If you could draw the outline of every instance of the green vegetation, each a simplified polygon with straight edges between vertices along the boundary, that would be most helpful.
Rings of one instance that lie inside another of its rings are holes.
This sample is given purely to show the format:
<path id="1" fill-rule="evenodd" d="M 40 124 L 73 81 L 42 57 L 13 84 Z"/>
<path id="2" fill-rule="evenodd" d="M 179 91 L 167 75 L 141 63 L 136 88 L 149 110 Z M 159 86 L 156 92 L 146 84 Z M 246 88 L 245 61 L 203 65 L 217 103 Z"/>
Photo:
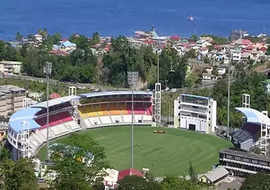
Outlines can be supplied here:
<path id="1" fill-rule="evenodd" d="M 66 154 L 64 155 L 56 151 L 53 152 L 51 159 L 55 164 L 52 168 L 58 174 L 52 184 L 53 189 L 60 190 L 72 190 L 76 189 L 85 190 L 91 190 L 94 183 L 97 187 L 97 184 L 101 184 L 101 180 L 98 180 L 97 176 L 102 177 L 102 170 L 105 166 L 105 161 L 104 163 L 105 155 L 102 147 L 98 146 L 94 140 L 90 136 L 84 135 L 72 134 L 68 141 L 64 141 L 65 143 L 74 147 L 79 148 L 79 151 L 74 152 L 74 154 Z M 90 163 L 86 162 L 83 158 L 87 152 L 91 152 L 95 155 L 94 160 Z"/>
<path id="2" fill-rule="evenodd" d="M 0 189 L 9 190 L 37 190 L 38 188 L 37 179 L 34 173 L 34 170 L 33 165 L 31 161 L 26 159 L 22 159 L 15 162 L 11 160 L 2 160 L 0 166 L 0 181 L 1 179 Z"/>
<path id="3" fill-rule="evenodd" d="M 237 107 L 241 107 L 242 105 L 241 95 L 245 93 L 249 94 L 251 98 L 251 107 L 260 111 L 266 110 L 266 111 L 270 112 L 270 96 L 265 92 L 265 88 L 263 82 L 268 78 L 264 75 L 256 72 L 250 72 L 238 70 L 238 75 L 235 80 L 231 85 L 231 94 L 230 117 L 230 126 L 236 128 L 241 127 L 242 123 L 242 115 L 234 109 Z M 184 89 L 175 93 L 167 92 L 162 93 L 162 116 L 168 116 L 171 112 L 171 118 L 173 111 L 173 102 L 179 94 L 184 93 L 189 93 L 198 95 L 211 97 L 217 101 L 217 125 L 227 125 L 227 88 L 228 84 L 226 79 L 217 81 L 217 82 L 213 88 L 195 89 Z M 170 113 L 169 111 L 169 101 L 171 106 L 170 105 Z"/>
<path id="4" fill-rule="evenodd" d="M 231 107 L 230 105 L 231 125 L 233 127 L 240 127 L 242 122 L 242 115 L 235 111 L 235 107 L 241 107 L 241 94 L 245 93 L 249 94 L 251 98 L 251 107 L 261 111 L 265 110 L 270 111 L 270 102 L 269 96 L 265 93 L 265 89 L 262 82 L 267 78 L 262 74 L 254 72 L 236 79 L 231 86 Z M 210 95 L 217 101 L 217 123 L 223 125 L 227 125 L 227 81 L 223 80 L 218 81 L 213 89 L 207 91 L 210 91 Z"/>
<path id="5" fill-rule="evenodd" d="M 119 181 L 119 185 L 118 189 L 121 190 L 135 190 L 133 189 L 140 190 L 162 190 L 161 185 L 157 182 L 152 181 L 148 181 L 148 180 L 141 177 L 135 176 L 126 176 L 126 177 Z"/>
<path id="6" fill-rule="evenodd" d="M 161 182 L 162 190 L 196 190 L 209 189 L 206 185 L 195 183 L 197 182 L 193 182 L 190 180 L 188 181 L 184 179 L 175 177 L 167 177 Z"/>
<path id="7" fill-rule="evenodd" d="M 112 38 L 110 51 L 102 56 L 94 55 L 93 47 L 101 41 L 98 33 L 94 33 L 91 39 L 89 39 L 85 36 L 76 34 L 72 35 L 69 40 L 77 45 L 77 49 L 67 56 L 59 56 L 51 54 L 53 44 L 59 44 L 61 39 L 61 35 L 57 33 L 52 35 L 49 35 L 46 29 L 42 29 L 37 32 L 42 35 L 44 40 L 39 47 L 25 44 L 21 47 L 16 49 L 6 42 L 0 41 L 0 60 L 23 61 L 23 72 L 30 76 L 41 77 L 45 76 L 42 69 L 47 61 L 53 63 L 52 78 L 57 80 L 84 83 L 98 83 L 104 85 L 111 85 L 115 87 L 127 87 L 127 72 L 135 70 L 139 72 L 139 78 L 144 87 L 153 87 L 156 77 L 158 57 L 151 47 L 132 47 L 129 43 L 126 37 L 121 36 L 117 38 Z M 159 56 L 160 64 L 160 79 L 164 86 L 167 85 L 170 87 L 178 88 L 184 86 L 187 59 L 179 57 L 174 49 L 170 47 L 166 47 Z M 19 32 L 17 35 L 17 40 L 19 41 L 23 38 Z M 29 39 L 34 39 L 33 35 L 28 35 Z"/>
<path id="8" fill-rule="evenodd" d="M 140 190 L 196 190 L 209 189 L 209 186 L 188 180 L 182 179 L 184 178 L 174 177 L 165 177 L 163 181 L 162 182 L 158 182 L 154 180 L 151 177 L 147 176 L 144 178 L 136 176 L 126 176 L 126 177 L 119 181 L 119 185 L 118 189 L 121 190 L 135 190 L 133 189 Z"/>
<path id="9" fill-rule="evenodd" d="M 258 173 L 254 175 L 249 175 L 245 181 L 244 182 L 240 190 L 270 190 L 270 179 L 269 175 L 260 173 Z"/>
<path id="10" fill-rule="evenodd" d="M 166 129 L 166 134 L 154 134 L 153 131 L 157 128 L 141 127 L 136 127 L 134 131 L 134 162 L 135 168 L 141 169 L 144 168 L 150 168 L 153 174 L 157 176 L 169 176 L 188 175 L 189 163 L 192 162 L 192 165 L 196 172 L 200 173 L 208 171 L 212 166 L 218 162 L 218 151 L 224 148 L 230 147 L 231 143 L 218 138 L 214 136 L 179 130 L 180 129 Z M 130 166 L 130 127 L 111 127 L 113 128 L 93 129 L 86 131 L 79 132 L 80 135 L 92 137 L 100 146 L 104 147 L 105 153 L 108 161 L 111 166 L 119 170 L 129 168 Z M 70 137 L 65 137 L 61 139 L 55 141 L 63 144 L 70 141 Z M 38 155 L 43 156 L 45 152 L 45 148 L 44 147 Z M 88 142 L 78 139 L 80 143 L 87 145 Z"/>
<path id="11" fill-rule="evenodd" d="M 103 61 L 103 74 L 102 80 L 104 83 L 108 83 L 114 86 L 123 87 L 127 87 L 127 72 L 132 71 L 138 71 L 139 73 L 140 81 L 144 83 L 146 82 L 148 87 L 152 88 L 156 80 L 157 66 L 158 58 L 160 63 L 160 80 L 164 86 L 166 85 L 177 88 L 182 87 L 184 83 L 186 71 L 186 59 L 178 57 L 176 50 L 172 48 L 168 47 L 164 49 L 159 57 L 154 53 L 152 47 L 143 47 L 137 48 L 131 47 L 127 39 L 122 36 L 112 40 L 112 49 L 109 53 L 104 56 Z M 172 70 L 175 72 L 170 72 Z"/>
<path id="12" fill-rule="evenodd" d="M 10 78 L 7 78 L 0 80 L 0 85 L 14 85 L 19 87 L 24 88 L 31 92 L 37 92 L 42 93 L 44 94 L 42 98 L 42 100 L 44 100 L 46 99 L 45 94 L 46 96 L 46 83 L 42 83 L 38 81 L 20 80 L 21 79 Z M 53 92 L 60 94 L 62 96 L 67 96 L 68 94 L 68 85 L 64 85 L 66 84 L 60 82 L 54 83 L 51 82 L 50 85 L 50 93 L 54 93 Z M 91 90 L 86 88 L 87 89 L 77 89 L 77 94 L 89 92 Z"/>

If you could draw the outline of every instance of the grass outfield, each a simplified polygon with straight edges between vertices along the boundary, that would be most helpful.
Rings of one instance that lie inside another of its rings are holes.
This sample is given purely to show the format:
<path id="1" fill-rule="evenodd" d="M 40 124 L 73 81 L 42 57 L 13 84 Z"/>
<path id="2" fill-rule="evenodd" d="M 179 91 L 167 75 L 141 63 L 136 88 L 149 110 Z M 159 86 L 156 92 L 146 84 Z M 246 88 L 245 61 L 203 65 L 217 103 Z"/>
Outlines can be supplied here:
<path id="1" fill-rule="evenodd" d="M 134 127 L 134 165 L 136 169 L 150 168 L 154 175 L 159 176 L 170 176 L 187 175 L 189 164 L 190 161 L 198 173 L 202 173 L 210 170 L 213 165 L 218 163 L 218 154 L 219 150 L 232 146 L 233 145 L 229 142 L 214 136 L 176 129 L 165 129 L 167 134 L 155 134 L 152 132 L 158 128 L 142 127 Z M 111 166 L 119 170 L 125 169 L 130 167 L 130 127 L 112 127 L 110 128 L 101 128 L 78 132 L 86 134 L 94 138 L 99 144 L 105 148 L 107 159 Z M 45 147 L 40 151 L 39 155 L 44 158 L 45 152 Z M 68 136 L 55 141 L 60 142 L 68 140 Z"/>

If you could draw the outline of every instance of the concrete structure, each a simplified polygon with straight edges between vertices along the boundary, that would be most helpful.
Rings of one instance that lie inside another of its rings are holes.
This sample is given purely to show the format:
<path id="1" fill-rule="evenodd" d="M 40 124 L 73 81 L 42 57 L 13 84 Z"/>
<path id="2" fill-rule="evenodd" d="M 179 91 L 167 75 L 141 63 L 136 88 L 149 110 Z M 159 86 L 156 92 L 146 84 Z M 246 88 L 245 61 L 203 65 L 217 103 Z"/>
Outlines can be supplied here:
<path id="1" fill-rule="evenodd" d="M 263 113 L 251 108 L 239 107 L 235 109 L 242 113 L 245 117 L 245 121 L 242 128 L 246 131 L 252 136 L 254 141 L 254 145 L 252 146 L 257 146 L 261 151 L 263 154 L 267 154 L 269 148 L 270 136 L 270 118 L 266 115 Z"/>
<path id="2" fill-rule="evenodd" d="M 5 86 L 0 86 L 0 116 L 2 116 L 7 117 L 8 115 L 13 113 L 24 107 L 25 95 L 25 89 L 21 88 L 11 85 L 3 85 Z"/>
<path id="3" fill-rule="evenodd" d="M 104 182 L 105 190 L 107 190 L 116 189 L 118 184 L 117 183 L 118 181 L 119 171 L 116 171 L 118 170 L 108 168 L 108 169 L 105 170 L 106 175 L 104 177 L 103 184 Z"/>
<path id="4" fill-rule="evenodd" d="M 234 175 L 240 176 L 244 176 L 248 174 L 256 174 L 257 172 L 261 172 L 270 174 L 270 159 L 264 155 L 260 155 L 243 151 L 236 150 L 230 149 L 226 149 L 219 152 L 219 165 L 223 166 L 225 168 L 229 171 Z"/>
<path id="5" fill-rule="evenodd" d="M 235 147 L 239 148 L 243 150 L 249 151 L 254 145 L 254 141 L 253 137 L 248 131 L 241 129 L 240 129 L 236 131 L 231 134 L 231 138 L 232 142 L 235 146 Z"/>
<path id="6" fill-rule="evenodd" d="M 20 74 L 21 72 L 22 62 L 14 61 L 0 61 L 0 73 L 2 73 L 6 75 L 9 74 Z"/>
<path id="7" fill-rule="evenodd" d="M 12 148 L 12 158 L 15 160 L 22 158 L 35 156 L 40 147 L 47 142 L 47 136 L 50 142 L 50 140 L 84 129 L 88 129 L 107 126 L 131 125 L 133 123 L 138 126 L 153 125 L 153 95 L 151 92 L 137 91 L 133 91 L 134 100 L 132 100 L 132 91 L 111 91 L 107 92 L 98 92 L 83 94 L 76 96 L 69 96 L 53 99 L 48 101 L 49 109 L 49 121 L 47 126 L 47 102 L 42 102 L 16 112 L 10 117 L 8 131 L 8 141 Z M 133 112 L 131 105 L 133 101 L 134 107 Z M 132 114 L 134 118 L 132 123 Z M 46 132 L 48 128 L 49 133 Z"/>
<path id="8" fill-rule="evenodd" d="M 176 100 L 174 103 L 174 116 L 175 126 L 176 128 L 180 128 L 208 133 L 213 133 L 215 132 L 216 124 L 216 110 L 217 108 L 216 101 L 209 97 L 205 97 L 188 94 L 181 94 Z"/>

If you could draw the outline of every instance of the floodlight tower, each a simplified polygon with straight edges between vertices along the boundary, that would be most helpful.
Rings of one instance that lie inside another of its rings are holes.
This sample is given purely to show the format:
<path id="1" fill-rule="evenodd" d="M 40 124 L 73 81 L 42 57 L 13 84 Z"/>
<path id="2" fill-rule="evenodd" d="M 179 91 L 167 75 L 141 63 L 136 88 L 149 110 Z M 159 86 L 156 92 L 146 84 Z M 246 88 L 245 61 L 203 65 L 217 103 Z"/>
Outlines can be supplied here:
<path id="1" fill-rule="evenodd" d="M 230 133 L 230 84 L 231 86 L 230 82 L 231 82 L 230 80 L 231 76 L 230 78 L 231 72 L 231 62 L 233 61 L 233 57 L 230 49 L 227 51 L 229 51 L 228 54 L 230 57 L 230 59 L 228 65 L 228 84 L 227 91 L 228 89 L 227 96 L 228 96 L 227 99 L 228 99 L 227 106 L 227 137 L 229 137 Z"/>
<path id="2" fill-rule="evenodd" d="M 138 78 L 138 72 L 134 72 L 135 71 L 131 72 L 128 72 L 128 83 L 132 90 L 132 118 L 131 135 L 131 168 L 134 168 L 134 89 L 136 86 L 136 85 Z"/>
<path id="3" fill-rule="evenodd" d="M 242 94 L 242 107 L 249 108 L 250 108 L 250 95 L 248 94 Z"/>
<path id="4" fill-rule="evenodd" d="M 52 63 L 50 62 L 46 62 L 46 66 L 42 69 L 44 69 L 44 73 L 46 74 L 47 88 L 47 122 L 46 120 L 47 134 L 46 144 L 47 150 L 47 160 L 49 160 L 49 83 L 50 77 L 52 70 Z"/>
<path id="5" fill-rule="evenodd" d="M 155 99 L 154 97 L 155 105 L 155 109 L 154 116 L 156 124 L 157 125 L 159 125 L 161 122 L 161 84 L 159 80 L 159 54 L 157 49 L 156 53 L 157 57 L 157 82 L 155 84 Z M 160 44 L 158 40 L 158 48 L 160 48 Z"/>

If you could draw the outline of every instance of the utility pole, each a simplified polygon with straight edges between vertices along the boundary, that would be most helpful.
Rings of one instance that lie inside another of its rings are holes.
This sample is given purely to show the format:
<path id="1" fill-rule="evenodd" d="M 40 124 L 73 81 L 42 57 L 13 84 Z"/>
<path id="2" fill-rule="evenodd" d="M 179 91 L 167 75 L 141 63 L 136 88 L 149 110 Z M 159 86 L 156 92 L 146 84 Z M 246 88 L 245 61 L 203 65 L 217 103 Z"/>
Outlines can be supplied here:
<path id="1" fill-rule="evenodd" d="M 47 137 L 46 141 L 47 155 L 47 160 L 49 160 L 49 83 L 50 77 L 52 70 L 52 63 L 48 62 L 46 62 L 46 66 L 42 69 L 44 69 L 44 73 L 46 74 L 47 88 L 47 118 L 46 123 Z"/>

